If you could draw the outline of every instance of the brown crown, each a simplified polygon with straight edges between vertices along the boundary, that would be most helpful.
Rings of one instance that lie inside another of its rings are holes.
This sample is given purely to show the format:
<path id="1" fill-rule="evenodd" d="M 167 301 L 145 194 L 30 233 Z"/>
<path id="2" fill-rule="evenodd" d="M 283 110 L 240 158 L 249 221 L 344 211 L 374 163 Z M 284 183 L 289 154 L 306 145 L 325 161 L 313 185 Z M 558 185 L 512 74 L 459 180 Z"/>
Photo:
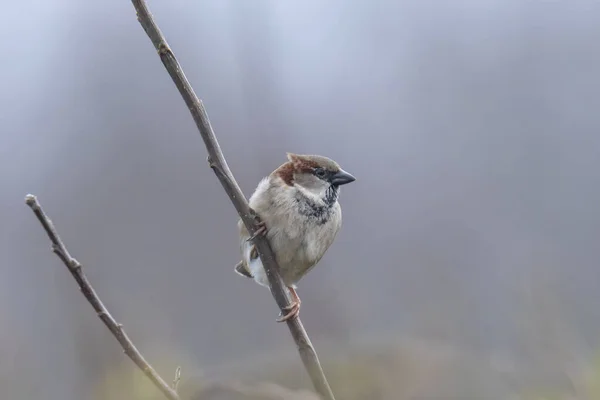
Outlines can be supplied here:
<path id="1" fill-rule="evenodd" d="M 311 173 L 314 169 L 319 167 L 334 171 L 339 171 L 340 167 L 336 162 L 326 157 L 315 155 L 300 155 L 292 153 L 286 153 L 289 161 L 283 164 L 274 171 L 273 174 L 278 176 L 289 186 L 293 185 L 294 173 Z"/>

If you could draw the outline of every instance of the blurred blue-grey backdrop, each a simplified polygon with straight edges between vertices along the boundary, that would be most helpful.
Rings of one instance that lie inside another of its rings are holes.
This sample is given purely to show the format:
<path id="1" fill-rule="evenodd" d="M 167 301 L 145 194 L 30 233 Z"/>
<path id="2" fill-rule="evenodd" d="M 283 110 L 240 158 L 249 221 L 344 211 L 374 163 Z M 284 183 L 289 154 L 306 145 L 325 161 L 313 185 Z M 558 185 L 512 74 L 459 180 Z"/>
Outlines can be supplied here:
<path id="1" fill-rule="evenodd" d="M 345 226 L 325 258 L 299 285 L 303 320 L 318 350 L 368 337 L 403 337 L 434 341 L 538 376 L 549 376 L 587 362 L 597 346 L 600 327 L 599 287 L 600 231 L 600 74 L 600 4 L 594 2 L 497 0 L 421 1 L 297 1 L 169 0 L 148 4 L 206 109 L 231 168 L 244 192 L 249 196 L 259 179 L 285 161 L 285 151 L 329 155 L 359 179 L 341 192 Z M 232 273 L 239 258 L 235 211 L 206 162 L 206 150 L 185 105 L 140 25 L 130 1 L 23 0 L 3 3 L 0 21 L 2 44 L 0 107 L 0 385 L 6 399 L 75 399 L 111 397 L 101 389 L 115 365 L 131 365 L 84 300 L 62 263 L 49 251 L 49 240 L 22 199 L 27 192 L 36 194 L 107 305 L 147 356 L 169 379 L 176 364 L 206 370 L 266 353 L 296 357 L 287 329 L 273 321 L 278 311 L 268 291 Z"/>

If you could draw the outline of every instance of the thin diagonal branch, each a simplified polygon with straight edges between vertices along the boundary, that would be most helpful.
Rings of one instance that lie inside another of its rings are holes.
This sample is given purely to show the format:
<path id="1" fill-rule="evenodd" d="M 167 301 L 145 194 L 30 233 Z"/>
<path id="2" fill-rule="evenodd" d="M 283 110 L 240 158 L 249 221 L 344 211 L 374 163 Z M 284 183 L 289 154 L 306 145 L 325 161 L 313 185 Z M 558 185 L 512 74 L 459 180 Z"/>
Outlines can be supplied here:
<path id="1" fill-rule="evenodd" d="M 154 20 L 144 0 L 131 0 L 137 12 L 138 20 L 155 47 L 161 60 L 189 109 L 207 149 L 209 163 L 237 211 L 244 224 L 252 236 L 258 228 L 259 217 L 250 209 L 247 201 L 230 170 L 213 131 L 207 114 L 202 102 L 196 95 L 174 54 Z M 323 399 L 334 400 L 334 396 L 324 374 L 316 353 L 304 328 L 299 318 L 293 318 L 286 321 L 297 347 L 304 365 L 317 391 Z M 284 308 L 290 305 L 285 287 L 278 272 L 279 268 L 266 238 L 259 236 L 254 241 L 269 281 L 271 293 L 280 309 L 285 313 Z"/>
<path id="2" fill-rule="evenodd" d="M 28 194 L 25 198 L 26 204 L 31 208 L 48 235 L 52 244 L 51 249 L 64 263 L 78 284 L 82 293 L 95 310 L 98 316 L 115 337 L 122 347 L 124 352 L 143 372 L 166 397 L 171 400 L 180 400 L 177 392 L 167 384 L 144 358 L 128 336 L 124 330 L 122 324 L 116 322 L 116 321 L 108 311 L 98 296 L 83 272 L 81 263 L 71 256 L 61 239 L 49 217 L 45 214 L 35 195 Z"/>

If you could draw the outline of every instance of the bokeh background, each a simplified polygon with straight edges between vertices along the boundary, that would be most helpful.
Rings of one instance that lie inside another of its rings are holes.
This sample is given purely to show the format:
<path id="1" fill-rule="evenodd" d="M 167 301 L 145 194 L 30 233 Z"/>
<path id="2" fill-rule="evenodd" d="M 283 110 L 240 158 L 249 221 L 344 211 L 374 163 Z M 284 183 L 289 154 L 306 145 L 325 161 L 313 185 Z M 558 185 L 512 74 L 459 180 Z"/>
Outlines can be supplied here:
<path id="1" fill-rule="evenodd" d="M 327 154 L 359 179 L 341 190 L 345 226 L 319 266 L 301 282 L 302 317 L 340 399 L 504 399 L 546 394 L 555 398 L 598 399 L 597 351 L 600 335 L 600 212 L 600 51 L 600 3 L 591 1 L 460 0 L 454 1 L 364 1 L 168 0 L 148 4 L 206 109 L 230 166 L 247 197 L 261 178 L 285 161 L 285 152 Z M 235 211 L 206 162 L 206 150 L 185 105 L 139 24 L 130 1 L 23 0 L 2 2 L 0 17 L 2 48 L 0 107 L 0 390 L 2 399 L 132 399 L 157 395 L 94 314 L 63 265 L 50 251 L 48 238 L 22 199 L 28 193 L 36 194 L 106 304 L 146 356 L 167 380 L 179 364 L 190 381 L 244 379 L 260 372 L 262 380 L 293 388 L 310 387 L 286 327 L 275 322 L 278 311 L 268 291 L 232 273 L 239 258 Z"/>

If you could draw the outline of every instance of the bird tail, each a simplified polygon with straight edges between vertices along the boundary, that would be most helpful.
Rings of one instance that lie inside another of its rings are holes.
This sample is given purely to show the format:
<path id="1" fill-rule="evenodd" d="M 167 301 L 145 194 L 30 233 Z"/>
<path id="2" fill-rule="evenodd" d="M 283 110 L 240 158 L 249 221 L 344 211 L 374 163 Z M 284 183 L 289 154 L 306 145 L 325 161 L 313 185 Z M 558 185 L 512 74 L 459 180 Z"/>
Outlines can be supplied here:
<path id="1" fill-rule="evenodd" d="M 237 274 L 250 278 L 254 278 L 253 277 L 247 268 L 244 262 L 243 261 L 239 261 L 241 262 L 237 263 L 234 269 Z"/>

